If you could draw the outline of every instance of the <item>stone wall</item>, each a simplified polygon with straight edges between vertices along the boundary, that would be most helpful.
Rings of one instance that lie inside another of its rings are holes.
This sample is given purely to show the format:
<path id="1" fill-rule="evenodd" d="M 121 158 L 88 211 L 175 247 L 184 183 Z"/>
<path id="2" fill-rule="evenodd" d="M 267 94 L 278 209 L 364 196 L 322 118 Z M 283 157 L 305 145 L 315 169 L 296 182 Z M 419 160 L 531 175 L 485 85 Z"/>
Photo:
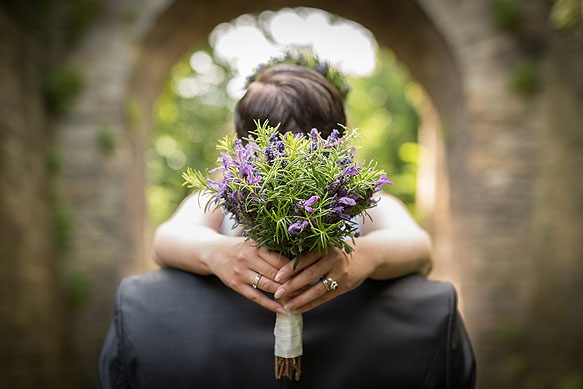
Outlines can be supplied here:
<path id="1" fill-rule="evenodd" d="M 41 9 L 27 13 L 16 5 L 6 4 L 6 8 L 0 6 L 0 362 L 0 379 L 4 384 L 27 387 L 53 386 L 59 379 L 59 359 L 63 354 L 60 294 L 57 265 L 58 244 L 54 232 L 57 213 L 54 189 L 51 185 L 55 171 L 51 156 L 53 132 L 51 119 L 46 112 L 45 88 L 47 77 L 55 67 L 52 57 L 62 51 L 50 38 L 55 25 L 46 21 Z"/>
<path id="2" fill-rule="evenodd" d="M 582 153 L 583 61 L 581 35 L 575 30 L 558 30 L 549 23 L 550 2 L 521 0 L 461 2 L 457 0 L 402 2 L 363 0 L 358 6 L 330 0 L 314 0 L 300 5 L 316 7 L 359 22 L 372 31 L 380 44 L 391 48 L 425 89 L 435 110 L 429 109 L 423 133 L 434 145 L 436 211 L 427 224 L 436 240 L 436 265 L 433 277 L 452 281 L 460 293 L 462 309 L 479 358 L 479 388 L 559 387 L 570 383 L 582 361 L 581 310 L 583 212 Z M 173 64 L 205 41 L 214 26 L 248 12 L 299 6 L 300 1 L 256 0 L 251 2 L 167 0 L 130 1 L 84 0 L 78 8 L 59 2 L 31 13 L 14 1 L 0 6 L 0 291 L 0 380 L 16 387 L 86 387 L 95 383 L 97 357 L 112 314 L 113 293 L 122 276 L 152 269 L 144 196 L 145 178 L 144 151 L 153 127 L 151 109 Z M 69 91 L 79 84 L 80 95 L 63 108 L 61 99 L 47 101 L 46 84 L 56 74 Z"/>
<path id="3" fill-rule="evenodd" d="M 583 236 L 583 183 L 576 166 L 582 167 L 583 125 L 583 78 L 579 69 L 583 64 L 580 16 L 578 30 L 557 30 L 550 22 L 551 5 L 543 2 L 497 2 L 509 8 L 496 10 L 491 2 L 475 2 L 461 6 L 456 1 L 422 2 L 455 50 L 463 80 L 464 125 L 448 135 L 448 150 L 454 255 L 461 269 L 461 290 L 464 301 L 464 312 L 475 342 L 482 373 L 480 379 L 481 387 L 524 387 L 530 385 L 545 387 L 561 387 L 577 378 L 576 366 L 582 363 L 581 347 L 583 338 L 574 328 L 583 324 L 579 299 L 583 277 L 583 245 L 577 236 Z"/>

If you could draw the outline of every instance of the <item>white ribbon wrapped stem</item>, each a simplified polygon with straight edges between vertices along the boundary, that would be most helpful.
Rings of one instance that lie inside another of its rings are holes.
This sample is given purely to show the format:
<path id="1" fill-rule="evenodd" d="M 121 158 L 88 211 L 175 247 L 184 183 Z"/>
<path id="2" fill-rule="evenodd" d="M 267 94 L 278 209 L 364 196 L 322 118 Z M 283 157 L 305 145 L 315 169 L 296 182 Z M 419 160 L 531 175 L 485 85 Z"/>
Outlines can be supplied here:
<path id="1" fill-rule="evenodd" d="M 277 313 L 274 331 L 275 339 L 274 355 L 284 358 L 293 358 L 303 355 L 303 350 L 302 341 L 303 321 L 302 314 L 288 311 L 283 314 Z"/>

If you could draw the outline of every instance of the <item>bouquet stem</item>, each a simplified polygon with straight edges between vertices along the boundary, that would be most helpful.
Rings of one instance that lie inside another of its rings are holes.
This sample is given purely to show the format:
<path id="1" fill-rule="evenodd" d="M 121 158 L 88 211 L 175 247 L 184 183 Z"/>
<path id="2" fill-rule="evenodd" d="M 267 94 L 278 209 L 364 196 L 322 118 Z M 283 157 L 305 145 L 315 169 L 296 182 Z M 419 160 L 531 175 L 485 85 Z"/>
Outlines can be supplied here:
<path id="1" fill-rule="evenodd" d="M 301 356 L 296 357 L 292 358 L 286 358 L 275 356 L 275 375 L 276 379 L 281 379 L 282 377 L 286 377 L 291 380 L 299 381 L 301 374 Z"/>
<path id="2" fill-rule="evenodd" d="M 290 311 L 283 313 L 277 313 L 274 330 L 275 340 L 274 355 L 275 353 L 275 376 L 277 380 L 286 377 L 290 380 L 295 381 L 299 381 L 301 373 L 301 356 L 303 352 L 302 340 L 303 322 L 302 314 Z"/>

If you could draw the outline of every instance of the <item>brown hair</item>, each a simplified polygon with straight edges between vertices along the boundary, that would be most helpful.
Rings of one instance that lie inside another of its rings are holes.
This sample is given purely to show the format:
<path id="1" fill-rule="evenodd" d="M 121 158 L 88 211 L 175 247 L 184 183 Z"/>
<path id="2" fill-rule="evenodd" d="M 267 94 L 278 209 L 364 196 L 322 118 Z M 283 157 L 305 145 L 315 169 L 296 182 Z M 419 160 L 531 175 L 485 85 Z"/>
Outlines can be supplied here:
<path id="1" fill-rule="evenodd" d="M 256 130 L 255 120 L 262 122 L 269 119 L 269 125 L 274 127 L 280 123 L 279 132 L 284 133 L 289 131 L 295 133 L 309 133 L 311 129 L 315 128 L 326 138 L 335 128 L 342 133 L 344 129 L 339 125 L 346 125 L 346 117 L 344 105 L 344 97 L 336 87 L 321 74 L 307 67 L 288 64 L 277 64 L 266 68 L 259 73 L 253 82 L 249 83 L 246 93 L 237 104 L 235 110 L 235 129 L 239 138 L 247 137 L 250 131 Z"/>

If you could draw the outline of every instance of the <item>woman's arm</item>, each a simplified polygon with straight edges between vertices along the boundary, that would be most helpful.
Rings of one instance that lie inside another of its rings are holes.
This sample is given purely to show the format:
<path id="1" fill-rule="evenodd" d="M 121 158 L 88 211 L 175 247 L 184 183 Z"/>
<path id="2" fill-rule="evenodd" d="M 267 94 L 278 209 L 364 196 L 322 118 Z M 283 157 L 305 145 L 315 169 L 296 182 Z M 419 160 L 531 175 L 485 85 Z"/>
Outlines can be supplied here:
<path id="1" fill-rule="evenodd" d="M 368 211 L 373 221 L 365 220 L 362 229 L 362 236 L 356 239 L 355 251 L 358 250 L 359 256 L 363 256 L 372 262 L 373 270 L 368 277 L 374 279 L 385 279 L 394 278 L 416 272 L 427 276 L 432 268 L 432 240 L 428 233 L 422 229 L 410 213 L 403 202 L 391 195 L 382 195 L 381 200 L 376 207 Z"/>
<path id="2" fill-rule="evenodd" d="M 226 285 L 249 299 L 274 312 L 282 312 L 282 305 L 263 294 L 260 290 L 273 293 L 282 285 L 273 281 L 277 273 L 289 260 L 262 248 L 240 236 L 229 236 L 218 232 L 224 217 L 220 210 L 205 212 L 203 207 L 207 200 L 195 194 L 186 198 L 173 215 L 156 229 L 153 240 L 153 257 L 156 263 L 162 267 L 171 267 L 202 275 L 216 275 Z M 260 280 L 258 289 L 251 287 L 257 273 L 264 275 Z"/>

